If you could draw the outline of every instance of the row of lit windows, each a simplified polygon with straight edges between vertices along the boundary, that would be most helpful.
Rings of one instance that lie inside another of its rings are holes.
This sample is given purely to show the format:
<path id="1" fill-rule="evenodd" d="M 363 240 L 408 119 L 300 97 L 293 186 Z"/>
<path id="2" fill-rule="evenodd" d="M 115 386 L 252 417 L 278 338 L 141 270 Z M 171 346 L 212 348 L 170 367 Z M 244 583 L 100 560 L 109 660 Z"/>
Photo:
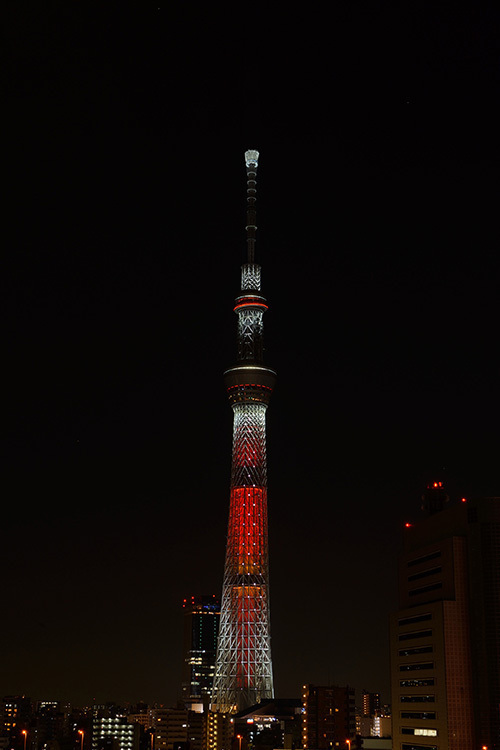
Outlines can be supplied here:
<path id="1" fill-rule="evenodd" d="M 435 682 L 434 678 L 429 678 L 425 679 L 416 679 L 400 680 L 399 686 L 404 688 L 419 687 L 423 687 L 434 686 Z"/>
<path id="2" fill-rule="evenodd" d="M 421 728 L 401 727 L 401 734 L 411 735 L 418 736 L 430 736 L 435 737 L 439 735 L 437 729 L 432 728 Z"/>

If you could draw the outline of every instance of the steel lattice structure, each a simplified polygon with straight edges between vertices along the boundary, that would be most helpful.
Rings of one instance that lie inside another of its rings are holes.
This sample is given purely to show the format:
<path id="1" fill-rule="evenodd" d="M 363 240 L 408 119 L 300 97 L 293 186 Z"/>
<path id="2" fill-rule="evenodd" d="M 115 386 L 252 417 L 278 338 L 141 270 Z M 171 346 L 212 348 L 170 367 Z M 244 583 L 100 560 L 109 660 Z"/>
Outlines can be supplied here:
<path id="1" fill-rule="evenodd" d="M 257 151 L 246 151 L 245 158 L 247 173 L 247 262 L 242 266 L 240 295 L 236 299 L 234 309 L 238 317 L 238 356 L 236 365 L 225 372 L 224 377 L 230 403 L 234 412 L 232 464 L 228 532 L 216 666 L 211 709 L 227 712 L 234 712 L 274 696 L 270 640 L 267 498 L 266 432 L 265 423 L 266 411 L 274 385 L 276 373 L 263 365 L 263 315 L 267 308 L 266 300 L 261 294 L 260 266 L 255 262 L 256 204 L 256 174 L 259 155 Z"/>

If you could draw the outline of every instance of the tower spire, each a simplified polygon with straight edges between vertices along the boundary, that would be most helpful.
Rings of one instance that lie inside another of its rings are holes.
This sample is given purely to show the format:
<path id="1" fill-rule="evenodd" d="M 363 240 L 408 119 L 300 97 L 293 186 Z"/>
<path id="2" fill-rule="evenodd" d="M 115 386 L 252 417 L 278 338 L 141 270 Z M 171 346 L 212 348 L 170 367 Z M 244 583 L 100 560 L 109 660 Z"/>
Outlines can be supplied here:
<path id="1" fill-rule="evenodd" d="M 247 176 L 247 262 L 242 265 L 240 296 L 236 297 L 234 310 L 238 318 L 238 346 L 237 363 L 223 374 L 230 404 L 233 410 L 233 446 L 228 530 L 218 646 L 211 709 L 226 712 L 235 712 L 274 696 L 270 640 L 268 544 L 267 517 L 267 473 L 265 416 L 277 374 L 263 364 L 263 315 L 267 308 L 266 300 L 260 293 L 261 283 L 260 266 L 255 263 L 255 218 L 257 151 L 246 151 L 245 156 Z"/>
<path id="2" fill-rule="evenodd" d="M 257 225 L 256 224 L 256 191 L 257 181 L 256 183 L 259 152 L 256 150 L 247 150 L 245 153 L 245 160 L 247 175 L 247 220 L 246 224 L 247 240 L 247 262 L 253 264 L 255 261 L 255 246 Z"/>

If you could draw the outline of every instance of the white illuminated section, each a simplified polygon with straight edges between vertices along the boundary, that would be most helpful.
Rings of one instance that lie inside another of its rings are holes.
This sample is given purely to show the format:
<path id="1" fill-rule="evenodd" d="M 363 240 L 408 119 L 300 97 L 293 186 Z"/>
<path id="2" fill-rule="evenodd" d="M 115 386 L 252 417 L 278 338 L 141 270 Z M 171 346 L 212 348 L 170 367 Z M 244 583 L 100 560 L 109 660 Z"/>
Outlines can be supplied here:
<path id="1" fill-rule="evenodd" d="M 259 265 L 247 263 L 242 266 L 241 275 L 241 287 L 242 291 L 251 290 L 261 290 L 261 270 Z"/>
<path id="2" fill-rule="evenodd" d="M 417 727 L 414 731 L 414 735 L 417 736 L 431 736 L 433 737 L 437 736 L 437 730 L 435 729 L 417 729 Z"/>
<path id="3" fill-rule="evenodd" d="M 259 152 L 256 150 L 247 150 L 245 153 L 245 162 L 247 168 L 252 167 L 257 167 L 258 165 Z"/>

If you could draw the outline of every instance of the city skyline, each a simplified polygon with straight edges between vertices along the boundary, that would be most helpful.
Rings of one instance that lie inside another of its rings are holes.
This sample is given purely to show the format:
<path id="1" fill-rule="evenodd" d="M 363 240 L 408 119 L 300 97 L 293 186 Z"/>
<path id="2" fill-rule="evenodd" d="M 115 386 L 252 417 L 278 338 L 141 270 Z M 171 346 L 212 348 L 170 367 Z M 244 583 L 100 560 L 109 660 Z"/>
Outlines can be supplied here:
<path id="1" fill-rule="evenodd" d="M 137 14 L 67 8 L 62 14 L 10 9 L 6 130 L 8 251 L 4 279 L 6 388 L 3 454 L 6 459 L 3 556 L 5 611 L 1 635 L 2 693 L 61 698 L 83 705 L 106 700 L 173 703 L 182 688 L 182 600 L 190 595 L 220 594 L 230 470 L 231 421 L 221 374 L 234 355 L 232 299 L 242 255 L 245 192 L 241 179 L 241 152 L 254 145 L 261 151 L 259 192 L 264 285 L 273 305 L 266 319 L 266 342 L 279 377 L 268 421 L 272 614 L 272 645 L 276 696 L 298 696 L 302 684 L 352 684 L 389 699 L 388 614 L 397 608 L 397 550 L 405 522 L 418 518 L 422 488 L 438 473 L 452 497 L 499 495 L 496 423 L 498 396 L 496 221 L 498 153 L 494 74 L 496 17 L 450 14 L 443 8 L 397 16 L 365 6 L 357 11 L 337 8 L 331 26 L 292 11 L 286 19 L 257 14 L 255 25 L 225 34 L 222 11 L 167 10 L 147 5 Z"/>

